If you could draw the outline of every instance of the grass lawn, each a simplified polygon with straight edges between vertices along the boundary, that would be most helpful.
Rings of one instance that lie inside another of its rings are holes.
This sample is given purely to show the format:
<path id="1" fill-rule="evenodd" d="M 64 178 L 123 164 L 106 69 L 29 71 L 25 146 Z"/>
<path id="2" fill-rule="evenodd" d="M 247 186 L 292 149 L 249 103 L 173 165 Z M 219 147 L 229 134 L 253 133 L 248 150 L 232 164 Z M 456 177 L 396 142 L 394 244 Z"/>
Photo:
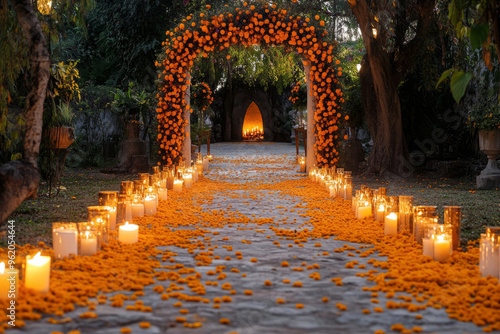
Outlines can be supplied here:
<path id="1" fill-rule="evenodd" d="M 137 175 L 128 175 L 120 174 L 116 175 L 104 174 L 92 169 L 66 170 L 61 183 L 65 189 L 60 190 L 59 194 L 48 197 L 48 184 L 42 181 L 38 193 L 38 198 L 26 200 L 9 219 L 14 219 L 16 227 L 16 242 L 21 245 L 28 243 L 35 244 L 42 241 L 50 246 L 52 242 L 51 227 L 52 222 L 66 221 L 73 222 L 85 221 L 87 217 L 87 206 L 97 205 L 97 193 L 102 190 L 119 190 L 120 181 L 137 179 Z M 354 176 L 354 183 L 356 190 L 362 183 L 372 188 L 384 187 L 388 188 L 388 195 L 405 195 L 414 196 L 414 205 L 437 205 L 442 223 L 443 205 L 455 205 L 462 206 L 462 238 L 464 242 L 478 239 L 486 226 L 500 226 L 500 190 L 484 191 L 476 191 L 474 182 L 470 178 L 456 179 L 449 179 L 437 178 L 427 175 L 416 175 L 409 178 L 387 181 L 376 177 Z M 5 234 L 6 224 L 0 228 L 2 235 L 0 246 L 6 247 L 6 239 Z"/>

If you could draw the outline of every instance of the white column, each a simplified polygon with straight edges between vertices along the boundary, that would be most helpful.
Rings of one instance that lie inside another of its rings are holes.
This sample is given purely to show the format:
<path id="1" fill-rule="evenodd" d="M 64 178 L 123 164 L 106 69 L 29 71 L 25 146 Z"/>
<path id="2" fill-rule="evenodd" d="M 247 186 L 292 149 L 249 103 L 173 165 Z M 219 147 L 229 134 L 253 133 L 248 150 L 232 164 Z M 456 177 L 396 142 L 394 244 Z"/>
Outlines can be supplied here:
<path id="1" fill-rule="evenodd" d="M 190 124 L 190 119 L 191 113 L 187 108 L 184 112 L 184 118 L 187 122 L 184 129 L 185 138 L 182 150 L 182 156 L 187 166 L 191 161 L 191 140 L 190 131 L 191 133 Z M 191 85 L 189 83 L 185 92 L 184 99 L 187 105 L 190 105 L 190 89 Z M 186 82 L 190 82 L 191 78 L 190 72 L 186 72 Z"/>
<path id="2" fill-rule="evenodd" d="M 317 162 L 316 156 L 314 152 L 314 145 L 316 140 L 314 132 L 315 123 L 314 117 L 316 108 L 315 107 L 315 101 L 312 89 L 312 83 L 310 79 L 310 75 L 311 65 L 304 65 L 306 79 L 307 81 L 307 145 L 306 168 L 307 174 L 309 171 Z"/>

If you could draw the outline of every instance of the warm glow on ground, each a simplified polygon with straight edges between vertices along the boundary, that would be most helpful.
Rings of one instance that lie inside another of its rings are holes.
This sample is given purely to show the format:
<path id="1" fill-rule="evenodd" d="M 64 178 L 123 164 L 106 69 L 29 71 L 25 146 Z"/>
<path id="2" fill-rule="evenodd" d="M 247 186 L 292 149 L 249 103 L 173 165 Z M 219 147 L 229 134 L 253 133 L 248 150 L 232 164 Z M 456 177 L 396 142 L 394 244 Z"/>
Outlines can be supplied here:
<path id="1" fill-rule="evenodd" d="M 259 107 L 253 101 L 247 110 L 244 121 L 242 133 L 244 140 L 263 140 L 264 131 L 263 130 L 263 125 L 262 116 Z"/>

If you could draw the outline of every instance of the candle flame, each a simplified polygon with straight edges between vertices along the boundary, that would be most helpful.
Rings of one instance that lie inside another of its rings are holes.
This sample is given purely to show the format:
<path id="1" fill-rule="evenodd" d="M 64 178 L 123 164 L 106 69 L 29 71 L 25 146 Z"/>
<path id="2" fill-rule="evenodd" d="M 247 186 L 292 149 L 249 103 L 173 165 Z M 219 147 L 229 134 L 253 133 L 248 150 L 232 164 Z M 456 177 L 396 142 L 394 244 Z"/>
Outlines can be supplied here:
<path id="1" fill-rule="evenodd" d="M 4 262 L 0 262 L 0 274 L 3 275 L 5 271 L 5 264 Z"/>
<path id="2" fill-rule="evenodd" d="M 385 209 L 384 205 L 380 205 L 378 211 L 384 211 Z"/>
<path id="3" fill-rule="evenodd" d="M 128 225 L 129 223 L 127 220 L 124 225 Z"/>
<path id="4" fill-rule="evenodd" d="M 388 219 L 392 219 L 393 220 L 397 219 L 397 214 L 395 212 L 391 212 L 387 217 Z"/>
<path id="5" fill-rule="evenodd" d="M 39 261 L 41 257 L 41 252 L 39 251 L 32 259 L 36 261 Z"/>
<path id="6" fill-rule="evenodd" d="M 444 234 L 440 234 L 435 237 L 439 240 L 437 241 L 443 241 L 445 236 Z"/>

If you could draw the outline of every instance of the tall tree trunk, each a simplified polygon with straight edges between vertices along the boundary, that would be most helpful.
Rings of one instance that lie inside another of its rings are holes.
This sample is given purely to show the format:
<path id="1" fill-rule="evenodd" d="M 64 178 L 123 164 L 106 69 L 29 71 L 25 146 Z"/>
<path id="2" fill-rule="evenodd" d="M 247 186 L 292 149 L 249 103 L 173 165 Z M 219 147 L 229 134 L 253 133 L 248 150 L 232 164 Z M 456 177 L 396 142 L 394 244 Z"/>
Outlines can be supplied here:
<path id="1" fill-rule="evenodd" d="M 378 23 L 378 15 L 385 12 L 384 6 L 392 4 L 384 1 L 348 0 L 351 9 L 357 20 L 361 31 L 366 52 L 364 68 L 360 74 L 365 110 L 369 127 L 373 141 L 373 148 L 368 161 L 368 172 L 382 174 L 389 173 L 405 175 L 412 171 L 412 166 L 408 163 L 406 145 L 402 127 L 401 105 L 397 89 L 400 82 L 412 66 L 417 54 L 422 46 L 430 29 L 435 0 L 421 0 L 405 4 L 394 13 L 394 25 L 390 29 L 394 29 L 394 37 L 387 37 L 387 27 Z M 406 42 L 405 37 L 408 29 L 414 30 L 415 35 L 412 40 Z M 417 28 L 404 23 L 417 20 Z"/>
<path id="2" fill-rule="evenodd" d="M 24 115 L 26 126 L 26 132 L 24 138 L 24 154 L 22 160 L 10 162 L 0 167 L 0 222 L 4 222 L 11 213 L 27 198 L 36 196 L 40 177 L 37 162 L 41 140 L 43 108 L 47 86 L 50 75 L 50 60 L 40 23 L 34 11 L 30 0 L 11 0 L 19 22 L 27 39 L 30 59 L 31 85 L 30 91 L 26 99 L 26 109 Z"/>
<path id="3" fill-rule="evenodd" d="M 402 127 L 402 121 L 400 100 L 397 90 L 398 83 L 391 74 L 391 65 L 386 55 L 380 54 L 372 54 L 370 58 L 370 67 L 374 93 L 376 98 L 376 107 L 370 108 L 366 110 L 369 127 L 373 141 L 373 148 L 368 160 L 368 168 L 367 173 L 376 173 L 383 175 L 387 172 L 398 174 L 406 174 L 403 168 L 406 164 L 405 140 Z"/>

